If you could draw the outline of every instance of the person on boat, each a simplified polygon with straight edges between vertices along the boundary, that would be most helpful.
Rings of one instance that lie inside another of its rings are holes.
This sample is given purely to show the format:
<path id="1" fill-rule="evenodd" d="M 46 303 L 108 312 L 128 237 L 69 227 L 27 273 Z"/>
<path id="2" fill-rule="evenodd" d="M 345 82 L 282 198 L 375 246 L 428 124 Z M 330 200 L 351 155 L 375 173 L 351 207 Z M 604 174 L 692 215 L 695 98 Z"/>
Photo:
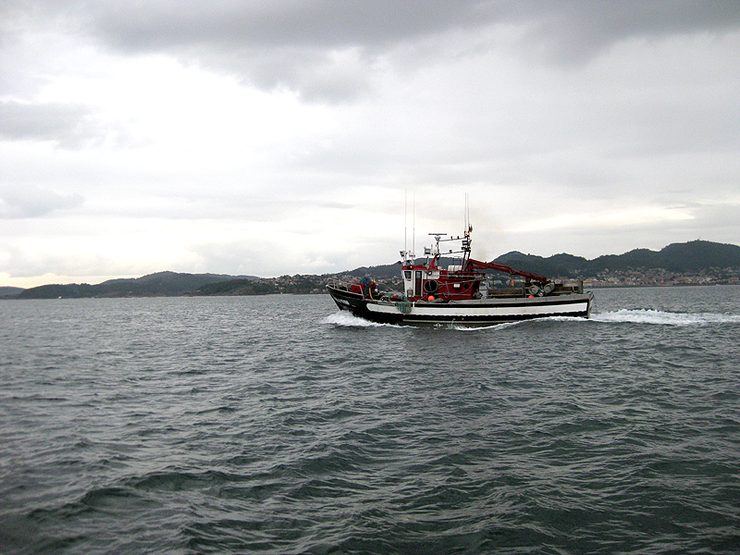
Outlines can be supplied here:
<path id="1" fill-rule="evenodd" d="M 366 276 L 361 279 L 360 283 L 362 287 L 363 292 L 363 296 L 371 298 L 377 300 L 380 296 L 378 287 L 376 282 L 369 277 L 370 276 Z"/>

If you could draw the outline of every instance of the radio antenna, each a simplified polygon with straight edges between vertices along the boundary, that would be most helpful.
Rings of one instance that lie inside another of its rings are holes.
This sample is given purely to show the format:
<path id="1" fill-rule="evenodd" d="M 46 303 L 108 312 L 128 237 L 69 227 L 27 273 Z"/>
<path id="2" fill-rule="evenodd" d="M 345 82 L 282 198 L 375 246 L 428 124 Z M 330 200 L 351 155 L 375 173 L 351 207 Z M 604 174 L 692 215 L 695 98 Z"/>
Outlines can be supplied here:
<path id="1" fill-rule="evenodd" d="M 465 193 L 465 218 L 464 216 L 465 232 L 470 231 L 470 214 L 469 197 L 469 193 Z"/>
<path id="2" fill-rule="evenodd" d="M 412 197 L 412 255 L 415 259 L 415 237 L 416 239 L 415 230 L 415 190 Z"/>
<path id="3" fill-rule="evenodd" d="M 403 258 L 404 258 L 403 262 L 405 265 L 408 252 L 407 245 L 407 217 L 408 213 L 407 204 L 407 195 L 408 191 L 405 189 L 404 198 L 404 253 Z"/>

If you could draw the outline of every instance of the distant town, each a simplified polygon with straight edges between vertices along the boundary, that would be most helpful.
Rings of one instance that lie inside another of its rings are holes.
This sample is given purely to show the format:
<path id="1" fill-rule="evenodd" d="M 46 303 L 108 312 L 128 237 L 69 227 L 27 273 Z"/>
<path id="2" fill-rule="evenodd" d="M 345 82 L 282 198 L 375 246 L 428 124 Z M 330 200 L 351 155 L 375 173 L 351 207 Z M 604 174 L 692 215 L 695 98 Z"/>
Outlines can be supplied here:
<path id="1" fill-rule="evenodd" d="M 740 268 L 711 268 L 700 272 L 686 274 L 673 272 L 660 268 L 652 269 L 644 269 L 605 271 L 595 277 L 584 280 L 584 286 L 595 287 L 625 287 L 648 286 L 673 286 L 696 285 L 717 285 L 721 284 L 740 285 Z"/>

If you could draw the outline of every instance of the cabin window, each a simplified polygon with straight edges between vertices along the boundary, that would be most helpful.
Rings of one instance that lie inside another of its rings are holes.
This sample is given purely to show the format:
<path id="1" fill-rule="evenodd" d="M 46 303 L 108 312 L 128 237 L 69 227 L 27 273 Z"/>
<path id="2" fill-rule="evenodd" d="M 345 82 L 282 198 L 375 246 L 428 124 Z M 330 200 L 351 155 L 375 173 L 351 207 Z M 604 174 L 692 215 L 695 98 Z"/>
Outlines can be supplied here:
<path id="1" fill-rule="evenodd" d="M 412 274 L 413 273 L 409 270 L 405 270 L 407 271 L 404 271 L 404 278 L 407 280 L 411 280 Z"/>

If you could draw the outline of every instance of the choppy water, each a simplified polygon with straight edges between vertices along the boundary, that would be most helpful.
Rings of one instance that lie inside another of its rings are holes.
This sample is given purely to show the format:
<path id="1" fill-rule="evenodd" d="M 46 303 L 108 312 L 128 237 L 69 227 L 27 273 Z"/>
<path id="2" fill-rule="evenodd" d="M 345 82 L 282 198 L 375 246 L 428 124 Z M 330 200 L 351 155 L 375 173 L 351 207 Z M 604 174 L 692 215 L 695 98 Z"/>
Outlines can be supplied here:
<path id="1" fill-rule="evenodd" d="M 740 287 L 598 290 L 596 312 L 591 320 L 552 319 L 478 329 L 420 329 L 372 325 L 337 312 L 328 296 L 24 301 L 0 302 L 0 552 L 16 554 L 264 553 L 268 554 L 431 553 L 562 554 L 615 553 L 739 553 L 740 537 Z"/>

